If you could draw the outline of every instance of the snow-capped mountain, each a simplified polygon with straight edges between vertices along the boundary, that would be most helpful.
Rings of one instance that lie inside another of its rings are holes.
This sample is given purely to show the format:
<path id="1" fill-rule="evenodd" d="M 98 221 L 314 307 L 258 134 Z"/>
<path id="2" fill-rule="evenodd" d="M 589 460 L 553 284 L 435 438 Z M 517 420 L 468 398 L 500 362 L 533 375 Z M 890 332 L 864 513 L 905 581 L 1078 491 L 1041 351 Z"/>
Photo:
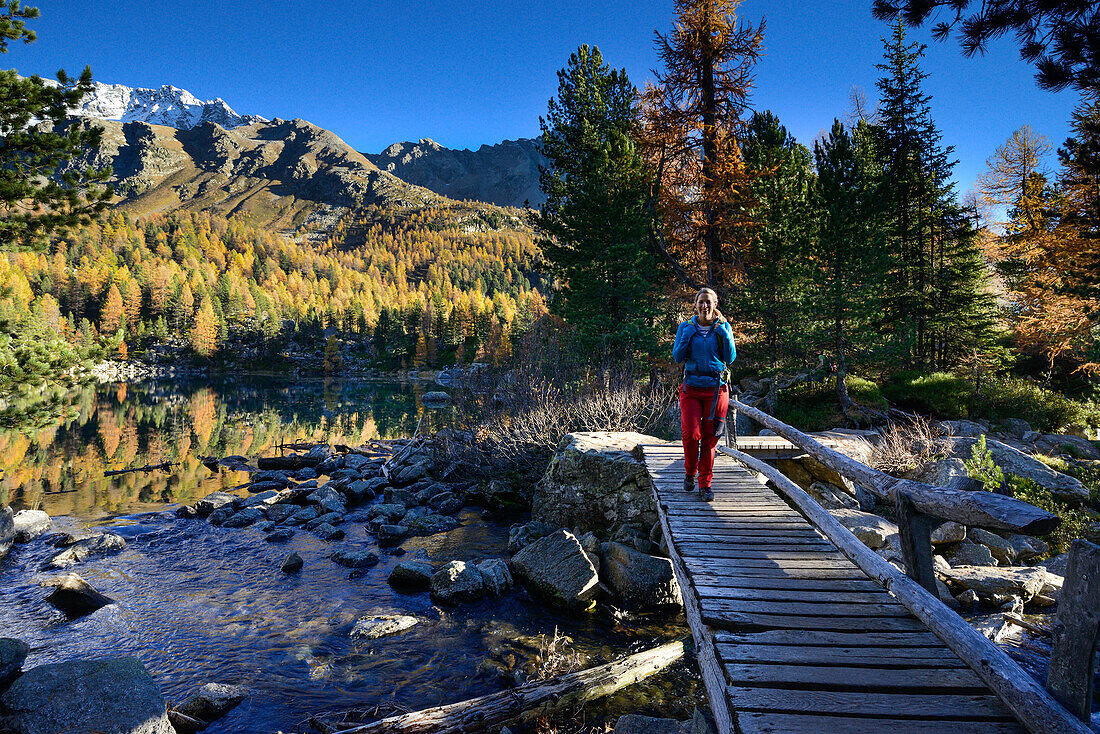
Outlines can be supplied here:
<path id="1" fill-rule="evenodd" d="M 264 117 L 253 115 L 239 115 L 220 98 L 210 101 L 202 101 L 187 91 L 166 84 L 158 89 L 133 88 L 123 85 L 94 82 L 95 90 L 85 97 L 80 106 L 72 114 L 79 116 L 126 122 L 136 121 L 182 129 L 190 129 L 209 121 L 216 123 L 227 129 L 267 121 Z"/>

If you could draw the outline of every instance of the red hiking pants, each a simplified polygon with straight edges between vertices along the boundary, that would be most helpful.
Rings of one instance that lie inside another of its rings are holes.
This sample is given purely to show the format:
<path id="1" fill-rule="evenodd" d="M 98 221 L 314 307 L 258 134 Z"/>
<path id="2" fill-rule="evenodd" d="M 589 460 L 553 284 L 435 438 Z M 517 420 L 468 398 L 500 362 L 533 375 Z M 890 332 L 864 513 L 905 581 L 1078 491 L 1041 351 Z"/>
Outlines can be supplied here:
<path id="1" fill-rule="evenodd" d="M 679 392 L 679 403 L 681 412 L 682 438 L 685 460 L 685 474 L 692 477 L 698 470 L 698 486 L 707 488 L 711 485 L 716 446 L 719 438 L 714 435 L 714 426 L 717 421 L 726 416 L 729 402 L 728 385 L 721 385 L 714 421 L 709 418 L 714 395 L 714 388 L 681 385 Z"/>

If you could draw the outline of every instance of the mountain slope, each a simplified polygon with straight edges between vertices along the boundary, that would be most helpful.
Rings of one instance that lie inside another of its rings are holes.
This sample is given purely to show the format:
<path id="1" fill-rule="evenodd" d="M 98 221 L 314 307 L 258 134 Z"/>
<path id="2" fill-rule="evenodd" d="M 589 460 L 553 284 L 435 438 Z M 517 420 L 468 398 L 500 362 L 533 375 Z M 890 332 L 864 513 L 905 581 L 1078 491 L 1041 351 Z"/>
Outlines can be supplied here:
<path id="1" fill-rule="evenodd" d="M 332 133 L 302 120 L 273 120 L 244 125 L 228 130 L 211 121 L 183 130 L 140 122 L 123 122 L 83 118 L 69 123 L 104 128 L 101 146 L 73 164 L 77 166 L 111 167 L 121 209 L 137 215 L 179 209 L 213 211 L 224 215 L 249 215 L 254 223 L 282 230 L 327 230 L 345 211 L 360 206 L 418 207 L 444 202 L 443 198 L 427 190 L 413 186 L 380 169 Z"/>
<path id="2" fill-rule="evenodd" d="M 134 88 L 123 85 L 94 82 L 94 90 L 82 100 L 81 105 L 71 112 L 75 116 L 123 122 L 143 122 L 183 129 L 189 129 L 207 122 L 214 122 L 227 129 L 268 121 L 264 118 L 256 115 L 239 115 L 221 99 L 201 101 L 189 92 L 169 85 L 163 85 L 158 89 Z M 52 85 L 56 82 L 45 80 Z"/>
<path id="3" fill-rule="evenodd" d="M 537 140 L 523 139 L 482 146 L 476 151 L 448 149 L 429 139 L 423 139 L 418 142 L 395 143 L 379 154 L 365 156 L 374 164 L 408 182 L 454 199 L 469 199 L 505 206 L 522 207 L 526 201 L 536 207 L 546 200 L 538 186 L 538 166 L 548 162 L 537 150 Z"/>

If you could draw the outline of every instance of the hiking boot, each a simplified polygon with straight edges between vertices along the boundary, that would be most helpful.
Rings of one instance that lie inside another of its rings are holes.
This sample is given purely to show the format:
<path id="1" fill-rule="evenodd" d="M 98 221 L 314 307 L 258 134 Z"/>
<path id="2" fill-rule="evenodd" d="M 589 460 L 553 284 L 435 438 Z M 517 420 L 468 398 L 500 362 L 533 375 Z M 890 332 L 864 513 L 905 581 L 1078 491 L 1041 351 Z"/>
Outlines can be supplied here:
<path id="1" fill-rule="evenodd" d="M 701 499 L 706 502 L 710 502 L 714 500 L 714 494 L 710 486 L 701 486 L 699 489 Z"/>
<path id="2" fill-rule="evenodd" d="M 695 479 L 694 475 L 685 475 L 684 484 L 684 491 L 689 493 L 695 491 Z"/>

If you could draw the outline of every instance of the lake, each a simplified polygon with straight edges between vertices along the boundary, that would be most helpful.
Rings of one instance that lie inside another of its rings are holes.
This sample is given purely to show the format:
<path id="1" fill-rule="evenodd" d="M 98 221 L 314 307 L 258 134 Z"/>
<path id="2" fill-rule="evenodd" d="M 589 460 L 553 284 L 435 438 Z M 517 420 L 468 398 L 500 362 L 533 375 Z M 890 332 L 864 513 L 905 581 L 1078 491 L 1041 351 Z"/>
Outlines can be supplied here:
<path id="1" fill-rule="evenodd" d="M 458 607 L 435 607 L 426 593 L 404 595 L 387 585 L 388 572 L 401 560 L 420 557 L 436 564 L 505 556 L 510 518 L 485 518 L 477 507 L 459 511 L 460 527 L 445 534 L 406 540 L 402 558 L 380 549 L 360 524 L 344 523 L 347 539 L 334 545 L 301 530 L 286 544 L 267 544 L 258 530 L 222 528 L 173 516 L 174 507 L 246 481 L 246 473 L 207 471 L 198 456 L 275 455 L 282 444 L 313 440 L 358 445 L 369 439 L 405 437 L 438 429 L 453 420 L 451 410 L 425 411 L 418 397 L 433 386 L 413 382 L 288 380 L 270 376 L 241 376 L 198 382 L 97 385 L 75 394 L 73 415 L 42 431 L 0 433 L 0 501 L 16 508 L 44 509 L 55 517 L 55 530 L 77 531 L 103 525 L 127 538 L 127 548 L 119 555 L 92 559 L 72 569 L 118 603 L 72 621 L 46 603 L 39 581 L 59 574 L 38 569 L 57 550 L 41 539 L 17 546 L 0 564 L 0 630 L 33 646 L 25 667 L 73 659 L 135 654 L 148 667 L 170 702 L 179 702 L 203 682 L 247 684 L 257 693 L 206 732 L 308 731 L 307 717 L 321 712 L 380 707 L 423 708 L 501 690 L 554 661 L 549 649 L 556 633 L 569 641 L 557 644 L 571 662 L 584 668 L 683 634 L 683 617 L 625 615 L 608 609 L 589 616 L 561 617 L 532 602 L 523 592 Z M 702 692 L 690 665 L 684 663 L 671 672 L 635 686 L 610 701 L 589 705 L 586 720 L 628 711 L 689 717 Z M 353 641 L 348 634 L 357 617 L 379 612 L 410 614 L 421 622 L 405 633 L 368 642 Z M 383 561 L 365 572 L 352 572 L 327 558 L 339 545 L 374 550 Z M 104 471 L 166 462 L 175 464 L 170 470 L 103 477 Z M 303 572 L 287 577 L 278 567 L 292 550 L 305 559 Z"/>

